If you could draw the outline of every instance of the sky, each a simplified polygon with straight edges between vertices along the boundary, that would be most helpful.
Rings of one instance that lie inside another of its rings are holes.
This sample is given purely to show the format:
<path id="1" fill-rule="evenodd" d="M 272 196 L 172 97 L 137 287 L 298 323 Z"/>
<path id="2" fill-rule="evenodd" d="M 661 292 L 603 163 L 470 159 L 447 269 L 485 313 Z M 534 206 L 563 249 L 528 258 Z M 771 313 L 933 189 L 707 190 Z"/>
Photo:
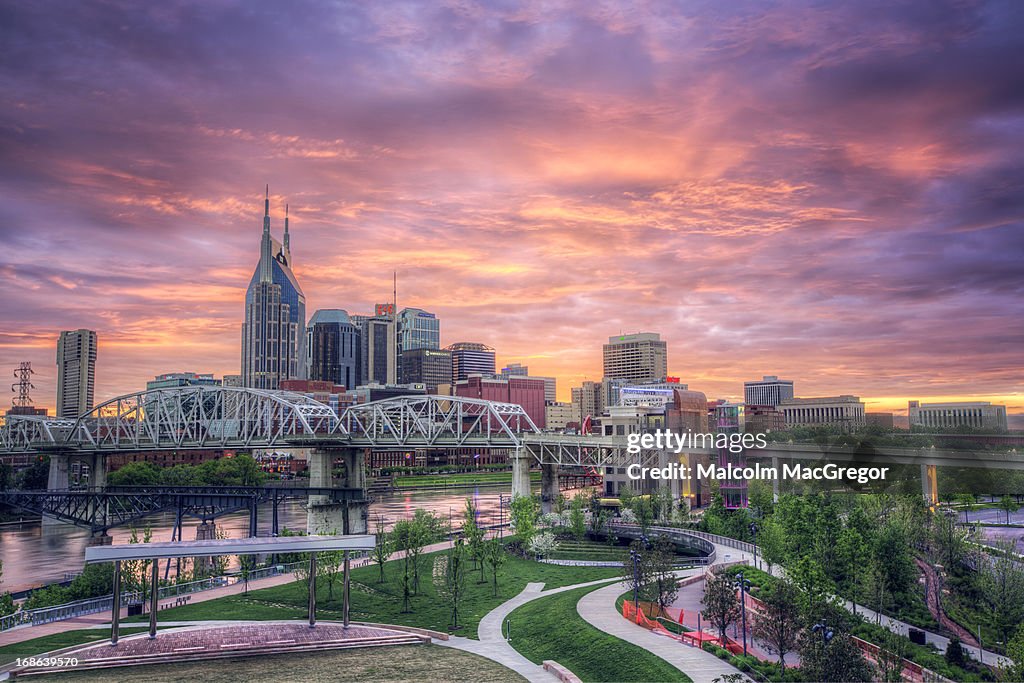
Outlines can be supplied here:
<path id="1" fill-rule="evenodd" d="M 497 347 L 499 363 L 522 362 L 535 374 L 558 376 L 560 398 L 583 379 L 601 379 L 601 344 L 621 332 L 655 331 L 669 342 L 669 372 L 710 397 L 742 397 L 742 382 L 768 373 L 795 380 L 797 396 L 857 394 L 870 410 L 905 409 L 907 399 L 971 398 L 998 401 L 1024 413 L 1024 70 L 1024 2 L 949 0 L 834 2 L 311 2 L 0 2 L 0 369 L 33 361 L 36 405 L 55 405 L 55 341 L 61 329 L 89 328 L 98 331 L 97 401 L 135 390 L 159 372 L 238 373 L 244 290 L 258 260 L 264 185 L 270 184 L 272 230 L 280 238 L 286 202 L 290 206 L 293 262 L 311 314 L 320 307 L 363 312 L 390 298 L 392 271 L 398 271 L 398 305 L 426 308 L 442 319 L 442 342 L 479 341 Z"/>

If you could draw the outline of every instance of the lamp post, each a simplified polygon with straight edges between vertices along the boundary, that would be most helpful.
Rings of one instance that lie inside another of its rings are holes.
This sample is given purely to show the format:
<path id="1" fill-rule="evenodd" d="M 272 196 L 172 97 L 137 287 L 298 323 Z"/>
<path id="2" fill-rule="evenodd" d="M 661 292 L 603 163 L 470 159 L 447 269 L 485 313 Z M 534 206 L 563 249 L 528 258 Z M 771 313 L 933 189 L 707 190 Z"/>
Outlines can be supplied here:
<path id="1" fill-rule="evenodd" d="M 759 569 L 757 550 L 757 545 L 756 536 L 758 529 L 756 522 L 751 522 L 749 526 L 753 539 L 753 551 L 755 568 Z"/>
<path id="2" fill-rule="evenodd" d="M 750 587 L 750 582 L 744 578 L 743 572 L 739 572 L 736 576 L 735 586 L 741 593 L 741 609 L 742 623 L 743 653 L 745 657 L 747 654 L 747 633 L 746 618 L 745 597 L 746 593 Z"/>

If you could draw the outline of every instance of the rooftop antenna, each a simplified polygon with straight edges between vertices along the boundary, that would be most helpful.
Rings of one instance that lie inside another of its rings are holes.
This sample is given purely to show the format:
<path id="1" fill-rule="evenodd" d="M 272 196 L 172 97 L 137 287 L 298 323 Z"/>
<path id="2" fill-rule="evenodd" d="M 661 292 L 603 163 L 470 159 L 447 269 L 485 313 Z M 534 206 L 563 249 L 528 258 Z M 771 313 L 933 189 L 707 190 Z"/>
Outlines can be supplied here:
<path id="1" fill-rule="evenodd" d="M 18 381 L 11 386 L 12 392 L 16 392 L 17 396 L 12 401 L 12 406 L 27 408 L 32 406 L 33 402 L 30 396 L 30 390 L 35 388 L 31 381 L 31 376 L 34 372 L 31 366 L 31 362 L 26 361 L 20 363 L 19 367 L 14 371 L 14 376 Z"/>
<path id="2" fill-rule="evenodd" d="M 286 213 L 284 225 L 284 233 L 283 244 L 285 251 L 290 252 L 289 218 L 288 213 L 289 206 L 290 205 L 286 204 Z"/>

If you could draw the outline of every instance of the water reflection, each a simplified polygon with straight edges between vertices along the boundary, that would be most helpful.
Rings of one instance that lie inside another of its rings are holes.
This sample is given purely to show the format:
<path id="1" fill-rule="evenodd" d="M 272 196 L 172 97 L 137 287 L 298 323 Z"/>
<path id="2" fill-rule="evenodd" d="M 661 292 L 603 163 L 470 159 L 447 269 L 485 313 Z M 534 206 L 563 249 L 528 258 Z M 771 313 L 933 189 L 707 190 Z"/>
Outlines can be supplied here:
<path id="1" fill-rule="evenodd" d="M 14 592 L 63 580 L 66 574 L 81 572 L 89 531 L 66 525 L 42 527 L 38 524 L 0 528 L 0 558 L 3 562 L 2 589 Z M 473 498 L 479 512 L 478 520 L 483 524 L 496 524 L 503 519 L 499 507 L 500 494 L 509 494 L 508 486 L 482 486 L 452 491 L 422 491 L 379 494 L 370 507 L 370 532 L 374 531 L 377 520 L 383 518 L 387 529 L 398 520 L 411 518 L 417 508 L 423 508 L 452 521 L 455 526 L 461 525 L 466 497 Z M 279 506 L 279 526 L 305 531 L 306 517 L 304 501 L 290 499 Z M 152 529 L 152 541 L 171 541 L 175 513 L 166 511 L 139 522 L 140 528 L 148 524 Z M 240 512 L 217 519 L 218 527 L 233 539 L 248 536 L 248 512 Z M 271 531 L 271 506 L 265 503 L 258 510 L 259 535 L 269 535 Z M 109 530 L 114 543 L 127 543 L 131 532 L 126 526 Z M 200 520 L 186 519 L 183 534 L 185 540 L 193 540 Z"/>

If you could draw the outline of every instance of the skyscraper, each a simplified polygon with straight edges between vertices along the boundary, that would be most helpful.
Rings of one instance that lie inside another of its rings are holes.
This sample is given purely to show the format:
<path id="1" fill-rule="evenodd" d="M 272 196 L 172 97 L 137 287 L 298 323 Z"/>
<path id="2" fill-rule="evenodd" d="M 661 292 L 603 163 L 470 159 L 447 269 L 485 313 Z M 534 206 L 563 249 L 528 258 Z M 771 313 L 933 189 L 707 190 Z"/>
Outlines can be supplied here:
<path id="1" fill-rule="evenodd" d="M 460 342 L 451 345 L 445 349 L 451 352 L 452 358 L 452 383 L 469 378 L 470 374 L 479 374 L 489 378 L 495 374 L 495 353 L 494 349 L 484 344 L 475 342 Z"/>
<path id="2" fill-rule="evenodd" d="M 245 321 L 242 327 L 242 382 L 247 387 L 276 390 L 283 379 L 304 379 L 306 359 L 305 298 L 292 269 L 290 246 L 289 223 L 286 209 L 283 242 L 279 242 L 270 234 L 269 193 L 268 187 L 265 202 L 260 259 L 247 290 L 245 300 Z"/>
<path id="3" fill-rule="evenodd" d="M 436 394 L 438 390 L 438 386 L 443 384 L 447 385 L 451 384 L 451 372 L 452 368 L 451 353 L 445 350 L 425 349 L 415 349 L 413 350 L 403 350 L 400 355 L 399 372 L 399 382 L 406 384 L 412 384 L 421 383 L 426 385 L 427 393 Z"/>
<path id="4" fill-rule="evenodd" d="M 57 417 L 75 418 L 92 409 L 94 404 L 95 376 L 95 366 L 97 355 L 97 335 L 95 331 L 84 329 L 72 331 L 61 331 L 57 346 L 57 364 L 58 368 L 57 389 Z"/>
<path id="5" fill-rule="evenodd" d="M 667 375 L 667 345 L 657 333 L 638 333 L 609 337 L 608 343 L 603 346 L 604 378 L 625 379 L 635 383 L 663 381 Z"/>
<path id="6" fill-rule="evenodd" d="M 362 341 L 360 329 L 352 322 L 347 312 L 341 309 L 324 309 L 315 311 L 309 322 L 307 336 L 307 346 L 310 357 L 308 377 L 312 380 L 325 381 L 351 389 L 362 384 Z"/>
<path id="7" fill-rule="evenodd" d="M 392 304 L 376 304 L 375 315 L 364 319 L 361 326 L 362 348 L 362 383 L 374 382 L 383 385 L 392 385 L 398 382 L 396 323 Z"/>
<path id="8" fill-rule="evenodd" d="M 440 321 L 435 314 L 427 312 L 417 308 L 403 308 L 398 315 L 399 352 L 411 351 L 418 349 L 429 349 L 436 350 L 440 349 Z"/>

